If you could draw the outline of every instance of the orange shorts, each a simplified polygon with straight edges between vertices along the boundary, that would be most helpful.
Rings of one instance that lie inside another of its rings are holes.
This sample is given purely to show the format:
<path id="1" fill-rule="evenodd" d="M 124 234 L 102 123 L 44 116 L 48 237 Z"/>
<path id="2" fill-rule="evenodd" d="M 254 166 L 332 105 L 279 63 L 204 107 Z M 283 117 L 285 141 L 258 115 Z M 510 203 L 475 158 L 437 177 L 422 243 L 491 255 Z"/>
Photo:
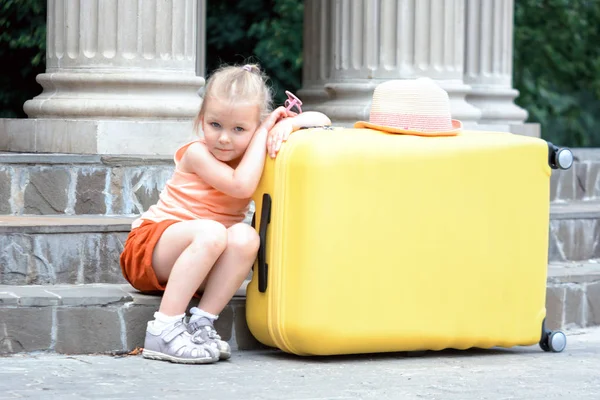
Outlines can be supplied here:
<path id="1" fill-rule="evenodd" d="M 164 292 L 166 286 L 159 283 L 152 265 L 153 251 L 158 241 L 165 230 L 171 225 L 181 221 L 175 220 L 165 220 L 160 222 L 144 221 L 139 227 L 132 229 L 125 243 L 123 251 L 120 257 L 120 264 L 123 276 L 133 287 L 141 292 L 148 293 L 157 293 Z"/>

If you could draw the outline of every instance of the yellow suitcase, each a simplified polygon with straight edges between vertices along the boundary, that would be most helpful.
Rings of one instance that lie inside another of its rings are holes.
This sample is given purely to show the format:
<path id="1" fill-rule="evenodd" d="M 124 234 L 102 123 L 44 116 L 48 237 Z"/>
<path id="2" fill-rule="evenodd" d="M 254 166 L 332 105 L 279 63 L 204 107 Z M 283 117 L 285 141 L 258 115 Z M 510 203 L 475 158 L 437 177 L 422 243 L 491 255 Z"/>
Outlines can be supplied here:
<path id="1" fill-rule="evenodd" d="M 565 334 L 544 329 L 549 217 L 549 190 L 551 167 L 556 168 L 557 148 L 543 140 L 506 133 L 464 132 L 454 137 L 423 137 L 383 133 L 367 129 L 313 129 L 301 130 L 292 134 L 275 160 L 269 158 L 254 198 L 256 209 L 253 224 L 261 236 L 261 246 L 247 294 L 246 317 L 250 331 L 261 343 L 298 355 L 327 355 L 381 352 L 504 347 L 539 343 L 544 350 L 562 351 Z"/>

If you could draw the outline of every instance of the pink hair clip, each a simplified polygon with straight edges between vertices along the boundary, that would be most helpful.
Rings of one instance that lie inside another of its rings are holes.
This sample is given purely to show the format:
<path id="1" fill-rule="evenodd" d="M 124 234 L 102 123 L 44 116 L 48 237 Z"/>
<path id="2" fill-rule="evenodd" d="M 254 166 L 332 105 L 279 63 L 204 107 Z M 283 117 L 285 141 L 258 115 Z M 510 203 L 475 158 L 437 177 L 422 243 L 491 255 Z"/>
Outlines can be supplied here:
<path id="1" fill-rule="evenodd" d="M 252 72 L 251 67 L 249 65 L 245 65 L 241 68 L 249 72 Z"/>
<path id="2" fill-rule="evenodd" d="M 284 104 L 286 108 L 287 112 L 288 111 L 294 106 L 298 109 L 299 113 L 302 113 L 302 110 L 300 106 L 303 104 L 301 100 L 296 96 L 292 93 L 288 91 L 284 91 L 288 97 Z"/>

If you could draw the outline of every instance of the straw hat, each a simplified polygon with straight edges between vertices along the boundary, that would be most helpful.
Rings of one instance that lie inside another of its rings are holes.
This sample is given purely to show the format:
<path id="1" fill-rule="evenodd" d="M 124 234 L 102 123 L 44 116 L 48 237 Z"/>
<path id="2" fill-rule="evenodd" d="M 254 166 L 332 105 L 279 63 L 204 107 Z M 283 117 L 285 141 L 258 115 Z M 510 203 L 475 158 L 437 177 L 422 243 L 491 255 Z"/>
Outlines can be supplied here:
<path id="1" fill-rule="evenodd" d="M 361 121 L 355 123 L 354 128 L 368 128 L 393 133 L 406 134 L 422 136 L 455 136 L 462 130 L 462 122 L 451 118 L 448 93 L 440 87 L 430 78 L 419 78 L 407 80 L 392 80 L 381 83 L 374 90 L 370 114 L 369 122 Z"/>

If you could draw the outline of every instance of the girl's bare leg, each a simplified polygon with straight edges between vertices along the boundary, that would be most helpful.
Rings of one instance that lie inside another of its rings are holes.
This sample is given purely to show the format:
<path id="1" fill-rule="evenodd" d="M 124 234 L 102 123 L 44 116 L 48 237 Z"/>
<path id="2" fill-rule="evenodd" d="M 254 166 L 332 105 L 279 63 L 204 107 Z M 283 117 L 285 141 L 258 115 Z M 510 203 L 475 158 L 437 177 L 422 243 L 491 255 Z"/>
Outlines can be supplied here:
<path id="1" fill-rule="evenodd" d="M 198 307 L 202 310 L 215 315 L 220 313 L 234 295 L 248 275 L 256 257 L 260 242 L 259 236 L 253 228 L 247 224 L 243 223 L 239 223 L 227 229 L 227 242 L 226 247 L 210 272 L 207 278 L 203 294 Z"/>
<path id="2" fill-rule="evenodd" d="M 167 228 L 156 245 L 153 255 L 153 265 L 158 281 L 162 283 L 167 282 L 166 288 L 158 311 L 168 316 L 184 314 L 191 298 L 202 285 L 210 271 L 224 252 L 228 243 L 228 232 L 222 224 L 209 220 L 197 220 L 176 223 Z"/>

